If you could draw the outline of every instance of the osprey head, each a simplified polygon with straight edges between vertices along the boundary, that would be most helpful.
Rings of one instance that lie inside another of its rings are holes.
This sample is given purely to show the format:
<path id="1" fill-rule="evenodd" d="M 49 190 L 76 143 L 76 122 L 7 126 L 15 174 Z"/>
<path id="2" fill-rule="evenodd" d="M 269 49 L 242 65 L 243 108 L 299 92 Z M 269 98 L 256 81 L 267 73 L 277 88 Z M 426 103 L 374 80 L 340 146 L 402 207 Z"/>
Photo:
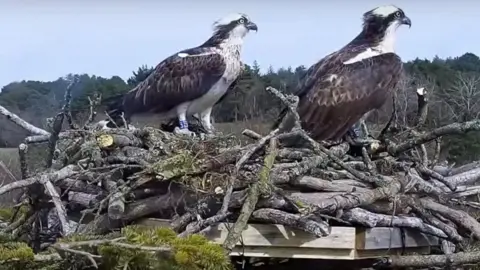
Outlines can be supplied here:
<path id="1" fill-rule="evenodd" d="M 392 29 L 396 30 L 399 26 L 403 25 L 407 25 L 411 28 L 411 20 L 405 14 L 403 10 L 393 5 L 387 5 L 385 6 L 381 6 L 369 11 L 364 14 L 363 19 L 364 28 L 373 28 L 377 30 L 377 31 L 381 30 L 386 31 Z"/>
<path id="2" fill-rule="evenodd" d="M 215 33 L 226 38 L 232 37 L 237 38 L 243 38 L 251 30 L 258 31 L 257 25 L 253 22 L 250 19 L 246 14 L 238 13 L 234 13 L 226 16 L 221 19 L 216 21 L 213 25 L 213 29 Z"/>
<path id="3" fill-rule="evenodd" d="M 363 29 L 359 36 L 354 39 L 350 44 L 356 46 L 360 45 L 362 47 L 366 45 L 369 47 L 374 48 L 376 52 L 381 54 L 386 53 L 394 53 L 395 49 L 396 31 L 401 25 L 407 25 L 411 26 L 411 20 L 407 17 L 402 9 L 392 5 L 385 6 L 380 6 L 363 14 Z"/>

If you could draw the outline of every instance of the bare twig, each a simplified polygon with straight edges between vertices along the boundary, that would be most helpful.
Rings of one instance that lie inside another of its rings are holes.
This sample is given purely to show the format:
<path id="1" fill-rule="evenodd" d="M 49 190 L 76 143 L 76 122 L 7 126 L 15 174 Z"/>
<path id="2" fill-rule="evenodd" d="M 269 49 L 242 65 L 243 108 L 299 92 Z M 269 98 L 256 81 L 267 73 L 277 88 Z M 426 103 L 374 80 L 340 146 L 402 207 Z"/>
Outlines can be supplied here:
<path id="1" fill-rule="evenodd" d="M 28 173 L 27 158 L 26 156 L 28 151 L 28 147 L 27 144 L 22 143 L 18 146 L 19 154 L 20 167 L 22 179 L 24 179 L 28 177 Z"/>
<path id="2" fill-rule="evenodd" d="M 39 182 L 43 185 L 47 193 L 52 199 L 56 209 L 60 222 L 60 223 L 62 230 L 63 235 L 68 235 L 72 232 L 69 227 L 68 223 L 68 219 L 65 208 L 61 201 L 59 196 L 48 176 L 49 175 L 41 175 L 39 178 Z"/>
<path id="3" fill-rule="evenodd" d="M 73 86 L 75 85 L 77 81 L 77 77 L 74 77 L 67 87 L 66 91 L 65 92 L 65 97 L 64 99 L 65 103 L 62 109 L 62 111 L 67 120 L 67 124 L 68 123 L 70 128 L 73 129 L 78 129 L 78 128 L 73 121 L 73 119 L 70 108 L 71 105 L 72 95 Z"/>
<path id="4" fill-rule="evenodd" d="M 243 205 L 239 216 L 232 229 L 228 234 L 223 245 L 223 246 L 227 251 L 231 251 L 235 246 L 239 239 L 240 239 L 241 233 L 244 229 L 247 223 L 257 204 L 260 195 L 263 189 L 263 193 L 267 189 L 270 184 L 270 172 L 277 154 L 277 148 L 276 141 L 272 139 L 270 143 L 269 149 L 264 161 L 264 166 L 260 173 L 260 177 L 259 181 L 255 183 L 249 188 L 247 196 Z M 278 128 L 270 133 L 271 137 L 272 137 L 278 132 Z M 260 142 L 267 141 L 261 138 Z M 270 136 L 266 136 L 266 138 Z"/>
<path id="5" fill-rule="evenodd" d="M 95 110 L 96 106 L 100 104 L 102 96 L 101 94 L 95 93 L 93 99 L 89 96 L 87 97 L 89 102 L 89 116 L 83 128 L 85 128 L 89 125 L 93 123 L 95 120 L 96 114 L 97 114 Z"/>
<path id="6" fill-rule="evenodd" d="M 401 153 L 414 147 L 434 140 L 442 136 L 449 135 L 463 134 L 472 131 L 480 131 L 480 120 L 473 120 L 468 122 L 460 123 L 455 123 L 444 126 L 422 134 L 409 139 L 402 143 L 397 145 L 390 145 L 388 148 L 388 152 L 394 155 Z"/>
<path id="7" fill-rule="evenodd" d="M 480 252 L 458 252 L 460 253 L 441 255 L 422 255 L 400 256 L 394 256 L 381 260 L 377 265 L 378 267 L 383 266 L 387 266 L 393 268 L 403 268 L 410 267 L 414 268 L 437 267 L 441 267 L 446 265 L 450 265 L 454 266 L 467 264 L 476 263 L 480 260 Z"/>
<path id="8" fill-rule="evenodd" d="M 418 128 L 424 125 L 427 119 L 428 109 L 428 101 L 427 92 L 424 87 L 417 89 L 417 96 L 418 104 L 416 126 Z"/>
<path id="9" fill-rule="evenodd" d="M 44 130 L 33 125 L 27 122 L 15 114 L 11 112 L 2 106 L 0 106 L 0 114 L 4 115 L 5 116 L 11 121 L 21 127 L 28 132 L 33 135 L 42 135 L 49 136 L 50 134 L 48 131 Z"/>
<path id="10" fill-rule="evenodd" d="M 278 98 L 285 106 L 287 106 L 289 113 L 286 114 L 282 120 L 282 122 L 279 127 L 280 130 L 284 130 L 284 126 L 289 125 L 290 122 L 293 121 L 292 131 L 293 130 L 301 129 L 301 122 L 297 110 L 299 99 L 297 96 L 291 95 L 286 96 L 276 89 L 270 86 L 266 88 L 266 91 L 270 93 L 274 96 Z"/>

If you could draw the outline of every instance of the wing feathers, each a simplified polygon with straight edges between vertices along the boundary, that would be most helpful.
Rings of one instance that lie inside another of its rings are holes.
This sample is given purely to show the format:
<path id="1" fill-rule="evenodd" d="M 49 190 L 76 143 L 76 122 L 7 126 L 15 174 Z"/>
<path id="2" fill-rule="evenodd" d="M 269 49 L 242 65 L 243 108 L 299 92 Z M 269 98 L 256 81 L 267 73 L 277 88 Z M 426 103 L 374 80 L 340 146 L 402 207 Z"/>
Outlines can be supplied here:
<path id="1" fill-rule="evenodd" d="M 303 126 L 315 140 L 340 139 L 348 130 L 353 125 L 366 113 L 383 105 L 391 89 L 395 88 L 401 74 L 402 68 L 401 60 L 394 54 L 385 54 L 356 63 L 345 65 L 338 63 L 332 55 L 327 59 L 321 61 L 308 72 L 308 77 L 304 78 L 298 91 L 301 100 L 298 109 Z"/>
<path id="2" fill-rule="evenodd" d="M 182 51 L 166 59 L 156 66 L 155 69 L 149 77 L 125 95 L 124 102 L 124 107 L 130 114 L 144 112 L 165 112 L 173 109 L 176 105 L 199 98 L 207 92 L 223 75 L 226 67 L 223 57 L 219 54 L 213 51 L 208 51 L 196 48 Z"/>

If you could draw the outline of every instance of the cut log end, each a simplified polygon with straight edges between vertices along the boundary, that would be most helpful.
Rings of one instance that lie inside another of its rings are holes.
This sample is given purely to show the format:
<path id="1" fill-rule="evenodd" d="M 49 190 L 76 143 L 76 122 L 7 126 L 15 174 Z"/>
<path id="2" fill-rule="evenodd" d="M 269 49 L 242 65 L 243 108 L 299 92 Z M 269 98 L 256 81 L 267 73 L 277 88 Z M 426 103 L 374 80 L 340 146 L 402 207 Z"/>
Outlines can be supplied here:
<path id="1" fill-rule="evenodd" d="M 113 146 L 114 142 L 114 139 L 112 135 L 106 134 L 102 134 L 97 137 L 97 142 L 99 147 L 102 148 L 107 148 Z"/>

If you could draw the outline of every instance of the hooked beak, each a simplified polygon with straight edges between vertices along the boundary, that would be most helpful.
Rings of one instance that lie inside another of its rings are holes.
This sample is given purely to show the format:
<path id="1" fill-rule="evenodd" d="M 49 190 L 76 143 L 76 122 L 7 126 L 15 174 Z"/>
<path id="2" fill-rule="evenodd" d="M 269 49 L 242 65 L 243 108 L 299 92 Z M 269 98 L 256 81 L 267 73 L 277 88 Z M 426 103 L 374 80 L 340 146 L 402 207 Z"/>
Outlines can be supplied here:
<path id="1" fill-rule="evenodd" d="M 411 22 L 410 18 L 409 18 L 406 16 L 401 19 L 401 24 L 408 25 L 410 29 L 411 27 Z"/>
<path id="2" fill-rule="evenodd" d="M 257 33 L 258 29 L 258 28 L 256 24 L 252 22 L 248 22 L 246 26 L 247 29 L 256 31 Z"/>

